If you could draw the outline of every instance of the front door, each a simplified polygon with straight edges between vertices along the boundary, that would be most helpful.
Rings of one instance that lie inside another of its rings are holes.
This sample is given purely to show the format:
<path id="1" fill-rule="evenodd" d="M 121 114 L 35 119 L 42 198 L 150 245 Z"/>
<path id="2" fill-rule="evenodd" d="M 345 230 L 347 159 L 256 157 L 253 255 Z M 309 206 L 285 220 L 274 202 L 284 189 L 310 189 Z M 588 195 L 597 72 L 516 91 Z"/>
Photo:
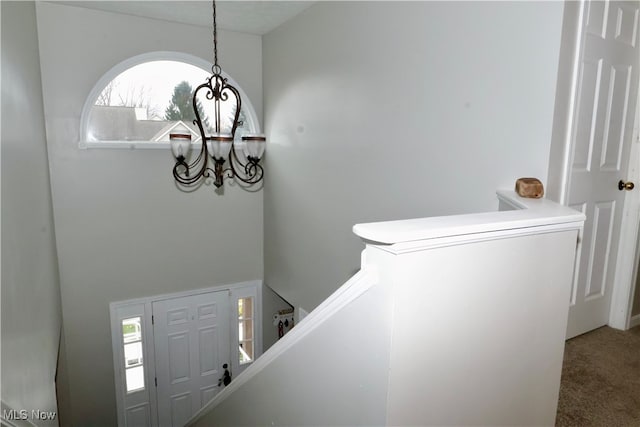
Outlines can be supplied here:
<path id="1" fill-rule="evenodd" d="M 567 334 L 570 338 L 608 323 L 626 189 L 619 190 L 618 182 L 627 180 L 628 167 L 639 79 L 638 69 L 640 65 L 639 14 L 640 3 L 636 1 L 587 1 L 584 5 L 583 43 L 581 53 L 576 102 L 576 120 L 573 132 L 573 154 L 567 198 L 569 206 L 585 213 L 587 218 L 580 241 L 575 281 L 572 297 Z"/>
<path id="2" fill-rule="evenodd" d="M 224 375 L 223 365 L 230 363 L 229 291 L 218 291 L 204 294 L 153 302 L 154 335 L 157 381 L 158 420 L 160 426 L 178 427 L 183 425 L 225 386 L 219 382 Z"/>

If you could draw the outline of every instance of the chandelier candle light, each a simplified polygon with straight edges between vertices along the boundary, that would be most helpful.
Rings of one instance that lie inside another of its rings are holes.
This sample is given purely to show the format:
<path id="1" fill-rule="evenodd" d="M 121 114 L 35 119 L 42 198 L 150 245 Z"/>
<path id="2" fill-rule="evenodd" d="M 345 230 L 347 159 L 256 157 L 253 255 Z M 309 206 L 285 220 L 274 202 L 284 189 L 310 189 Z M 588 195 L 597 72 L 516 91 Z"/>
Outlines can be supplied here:
<path id="1" fill-rule="evenodd" d="M 243 123 L 239 120 L 241 108 L 241 98 L 237 89 L 227 82 L 227 78 L 222 76 L 222 68 L 218 65 L 217 46 L 216 1 L 213 0 L 213 33 L 214 63 L 212 67 L 212 76 L 195 89 L 192 102 L 195 115 L 194 125 L 198 127 L 201 137 L 201 151 L 191 163 L 188 159 L 191 146 L 191 131 L 182 125 L 176 126 L 170 133 L 171 148 L 176 161 L 173 171 L 174 178 L 180 185 L 189 186 L 199 184 L 202 179 L 214 177 L 214 186 L 222 187 L 224 178 L 237 179 L 248 185 L 256 184 L 262 180 L 264 171 L 259 163 L 265 149 L 266 139 L 263 134 L 243 134 L 240 143 L 235 142 L 237 127 Z M 226 115 L 233 115 L 232 121 L 223 127 L 221 121 L 227 118 Z M 228 157 L 228 167 L 224 166 Z M 213 170 L 209 165 L 213 160 Z M 240 159 L 244 157 L 245 163 Z"/>

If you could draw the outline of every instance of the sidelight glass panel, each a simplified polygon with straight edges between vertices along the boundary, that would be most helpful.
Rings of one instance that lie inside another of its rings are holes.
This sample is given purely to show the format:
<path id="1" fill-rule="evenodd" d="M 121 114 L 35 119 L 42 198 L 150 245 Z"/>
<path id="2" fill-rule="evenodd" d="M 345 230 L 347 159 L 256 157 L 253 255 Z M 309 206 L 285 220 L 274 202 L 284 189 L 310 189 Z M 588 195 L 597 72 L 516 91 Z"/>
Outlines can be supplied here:
<path id="1" fill-rule="evenodd" d="M 253 320 L 240 320 L 239 323 L 239 340 L 241 341 L 248 340 L 252 340 L 253 338 Z"/>
<path id="2" fill-rule="evenodd" d="M 254 334 L 254 320 L 253 297 L 238 298 L 238 330 L 239 352 L 239 363 L 244 364 L 252 362 L 254 359 L 254 348 L 253 344 Z"/>
<path id="3" fill-rule="evenodd" d="M 239 346 L 240 354 L 239 360 L 240 364 L 244 364 L 249 363 L 253 361 L 253 341 L 242 341 Z"/>
<path id="4" fill-rule="evenodd" d="M 127 393 L 144 390 L 145 386 L 144 381 L 144 369 L 142 365 L 128 369 L 126 369 L 126 373 Z"/>
<path id="5" fill-rule="evenodd" d="M 241 320 L 245 318 L 252 319 L 253 317 L 253 297 L 247 297 L 245 298 L 240 298 L 238 301 L 238 318 Z"/>
<path id="6" fill-rule="evenodd" d="M 122 320 L 122 340 L 124 359 L 124 364 L 126 387 L 127 393 L 139 391 L 145 389 L 143 358 L 142 327 L 142 317 L 134 317 Z"/>
<path id="7" fill-rule="evenodd" d="M 126 343 L 133 342 L 141 340 L 141 317 L 134 317 L 136 318 L 125 319 L 122 321 L 123 341 Z"/>
<path id="8" fill-rule="evenodd" d="M 125 366 L 128 367 L 140 365 L 143 363 L 142 350 L 142 342 L 134 342 L 136 343 L 125 344 L 124 346 Z"/>

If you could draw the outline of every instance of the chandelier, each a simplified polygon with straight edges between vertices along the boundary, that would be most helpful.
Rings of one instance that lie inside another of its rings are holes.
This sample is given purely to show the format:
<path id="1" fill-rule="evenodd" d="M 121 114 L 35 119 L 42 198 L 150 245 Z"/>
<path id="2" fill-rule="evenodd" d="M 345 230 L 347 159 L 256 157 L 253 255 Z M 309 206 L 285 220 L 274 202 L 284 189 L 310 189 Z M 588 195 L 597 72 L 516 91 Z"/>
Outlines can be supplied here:
<path id="1" fill-rule="evenodd" d="M 213 35 L 214 63 L 212 67 L 212 75 L 194 90 L 192 102 L 195 118 L 192 123 L 198 127 L 201 137 L 201 149 L 193 161 L 189 161 L 192 142 L 190 130 L 179 123 L 170 133 L 171 149 L 176 161 L 173 171 L 174 181 L 183 186 L 199 185 L 202 180 L 213 178 L 214 185 L 218 188 L 222 186 L 225 178 L 238 180 L 250 186 L 262 180 L 264 171 L 259 163 L 265 149 L 266 139 L 263 134 L 243 134 L 240 138 L 236 138 L 236 132 L 243 123 L 240 119 L 241 111 L 241 98 L 239 92 L 222 74 L 222 69 L 218 63 L 217 44 L 216 1 L 213 0 Z"/>

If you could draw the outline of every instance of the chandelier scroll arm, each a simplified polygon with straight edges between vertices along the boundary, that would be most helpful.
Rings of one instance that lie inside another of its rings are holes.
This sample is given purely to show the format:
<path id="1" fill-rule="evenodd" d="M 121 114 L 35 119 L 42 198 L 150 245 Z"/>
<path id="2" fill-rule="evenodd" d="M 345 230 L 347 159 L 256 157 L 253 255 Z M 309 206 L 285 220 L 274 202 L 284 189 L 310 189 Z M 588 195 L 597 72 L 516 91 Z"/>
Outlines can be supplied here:
<path id="1" fill-rule="evenodd" d="M 260 181 L 262 178 L 264 171 L 258 160 L 252 160 L 252 158 L 248 159 L 247 163 L 243 163 L 236 154 L 235 149 L 232 149 L 229 157 L 230 165 L 229 169 L 231 169 L 233 176 L 243 182 L 249 184 L 254 184 Z M 239 174 L 234 163 L 244 169 L 244 174 Z"/>

